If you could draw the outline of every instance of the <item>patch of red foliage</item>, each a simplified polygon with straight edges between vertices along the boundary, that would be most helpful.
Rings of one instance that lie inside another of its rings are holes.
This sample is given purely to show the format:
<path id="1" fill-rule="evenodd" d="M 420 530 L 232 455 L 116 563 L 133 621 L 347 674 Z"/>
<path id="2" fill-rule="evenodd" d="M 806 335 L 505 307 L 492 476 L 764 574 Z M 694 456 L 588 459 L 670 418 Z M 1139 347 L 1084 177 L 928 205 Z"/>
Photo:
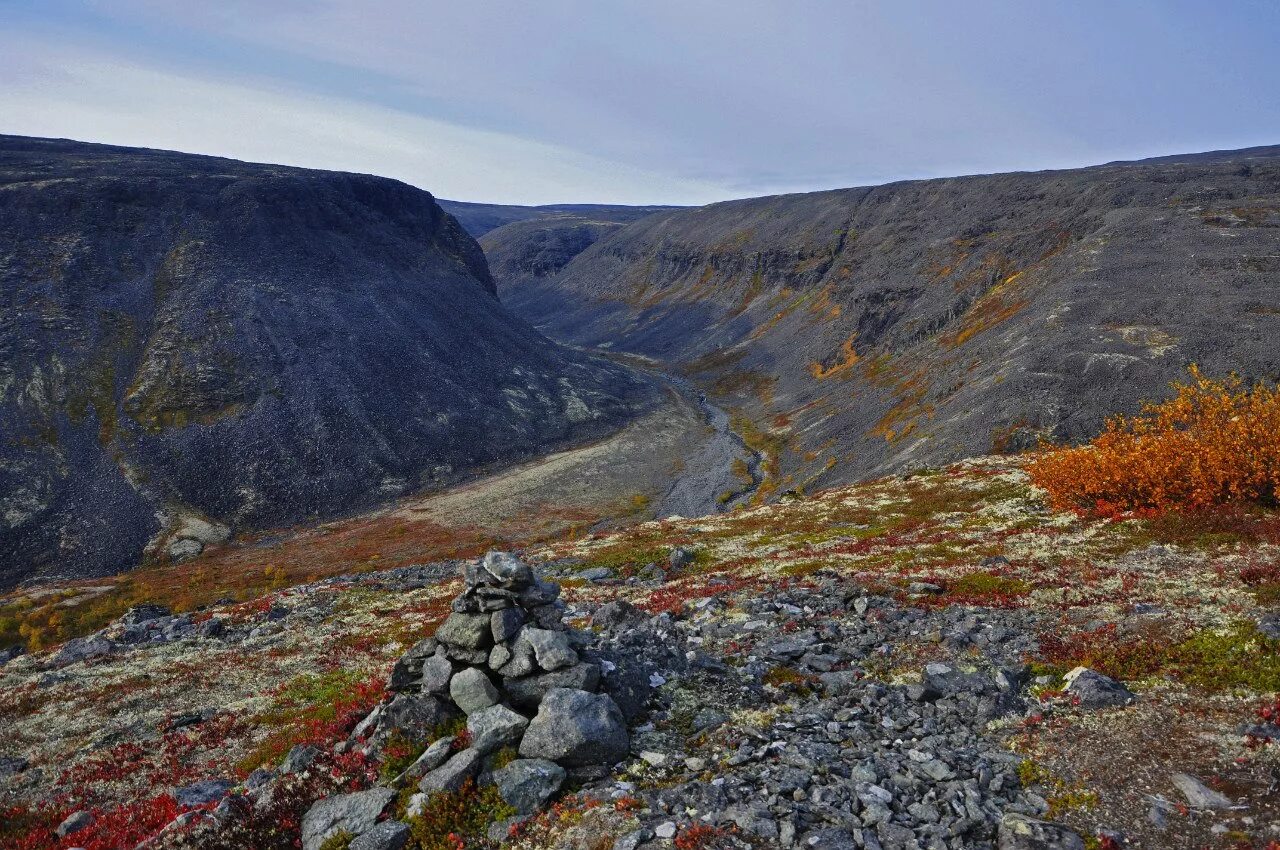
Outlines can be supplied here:
<path id="1" fill-rule="evenodd" d="M 11 841 L 6 847 L 12 850 L 65 850 L 72 847 L 79 847 L 85 850 L 116 850 L 134 847 L 157 833 L 175 819 L 182 811 L 172 796 L 164 794 L 108 809 L 88 808 L 93 820 L 89 826 L 65 838 L 59 838 L 53 830 L 62 820 L 80 807 L 50 808 L 34 812 L 17 807 L 0 810 L 0 819 L 6 826 L 0 835 Z M 8 836 L 8 823 L 18 823 L 26 827 L 22 833 Z"/>
<path id="2" fill-rule="evenodd" d="M 1119 680 L 1133 680 L 1156 674 L 1161 670 L 1166 660 L 1164 649 L 1177 641 L 1177 635 L 1185 631 L 1183 626 L 1172 626 L 1167 622 L 1153 622 L 1127 633 L 1121 633 L 1116 623 L 1109 623 L 1091 630 L 1051 632 L 1040 636 L 1040 649 L 1043 660 L 1054 665 L 1067 668 L 1084 666 Z"/>

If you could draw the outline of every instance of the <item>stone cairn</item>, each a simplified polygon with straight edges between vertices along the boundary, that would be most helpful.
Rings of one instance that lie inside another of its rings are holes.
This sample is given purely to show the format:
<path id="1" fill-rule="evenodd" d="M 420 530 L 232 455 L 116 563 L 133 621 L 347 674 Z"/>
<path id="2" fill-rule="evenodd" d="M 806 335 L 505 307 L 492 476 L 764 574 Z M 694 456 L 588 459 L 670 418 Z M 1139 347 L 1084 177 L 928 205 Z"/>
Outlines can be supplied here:
<path id="1" fill-rule="evenodd" d="M 451 736 L 431 743 L 405 775 L 418 780 L 420 799 L 433 792 L 458 790 L 468 779 L 494 783 L 504 800 L 524 816 L 547 804 L 570 774 L 584 779 L 599 776 L 628 755 L 630 741 L 623 714 L 610 695 L 601 692 L 601 666 L 579 656 L 580 635 L 565 628 L 559 585 L 536 578 L 529 567 L 508 553 L 489 552 L 480 563 L 470 562 L 465 569 L 466 589 L 452 602 L 452 612 L 432 637 L 415 645 L 394 667 L 389 686 L 397 694 L 378 718 L 370 717 L 379 728 L 418 727 L 430 719 L 466 715 L 467 745 Z M 498 768 L 494 756 L 504 750 L 519 756 Z"/>

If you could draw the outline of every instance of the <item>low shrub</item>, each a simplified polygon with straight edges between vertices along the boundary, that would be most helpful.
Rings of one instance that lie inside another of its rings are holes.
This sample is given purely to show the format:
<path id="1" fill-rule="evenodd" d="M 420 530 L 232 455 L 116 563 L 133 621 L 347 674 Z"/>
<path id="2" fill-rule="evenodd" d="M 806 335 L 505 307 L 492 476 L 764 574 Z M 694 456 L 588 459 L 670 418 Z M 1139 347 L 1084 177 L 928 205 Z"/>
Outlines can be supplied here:
<path id="1" fill-rule="evenodd" d="M 1159 512 L 1246 503 L 1274 506 L 1280 486 L 1280 388 L 1259 383 L 1247 389 L 1239 378 L 1209 379 L 1192 365 L 1188 382 L 1175 385 L 1175 397 L 1165 402 L 1146 405 L 1138 416 L 1114 418 L 1091 444 L 1077 447 L 1047 447 L 1039 452 L 1028 469 L 1033 482 L 1047 491 L 1055 507 L 1113 515 L 1128 512 Z"/>

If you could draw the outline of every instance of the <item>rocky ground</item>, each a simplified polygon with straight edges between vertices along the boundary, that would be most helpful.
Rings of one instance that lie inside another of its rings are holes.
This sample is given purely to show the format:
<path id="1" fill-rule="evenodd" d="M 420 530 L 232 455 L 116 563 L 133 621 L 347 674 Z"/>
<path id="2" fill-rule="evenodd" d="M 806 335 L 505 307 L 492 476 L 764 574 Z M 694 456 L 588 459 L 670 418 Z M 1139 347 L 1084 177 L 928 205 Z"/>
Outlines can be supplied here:
<path id="1" fill-rule="evenodd" d="M 0 773 L 4 791 L 0 844 L 22 848 L 171 846 L 274 847 L 302 842 L 315 847 L 480 847 L 501 841 L 522 848 L 802 847 L 807 848 L 1266 848 L 1279 839 L 1277 692 L 1280 688 L 1280 521 L 1268 514 L 1089 519 L 1049 511 L 1015 459 L 988 458 L 709 517 L 654 521 L 616 532 L 554 542 L 522 553 L 540 578 L 561 586 L 556 621 L 531 615 L 559 637 L 513 678 L 428 638 L 449 618 L 476 562 L 453 562 L 330 578 L 186 614 L 140 609 L 101 632 L 47 652 L 17 656 L 0 667 Z M 480 747 L 477 693 L 431 690 L 425 667 L 438 647 L 452 673 L 489 668 L 494 695 L 477 680 L 482 703 L 499 699 L 531 723 L 562 696 L 521 703 L 517 681 L 578 671 L 564 693 L 611 701 L 625 718 L 625 748 L 613 728 L 598 765 L 558 763 L 556 751 Z M 431 698 L 453 716 L 404 721 L 406 701 Z M 474 750 L 461 782 L 421 788 L 436 772 Z"/>

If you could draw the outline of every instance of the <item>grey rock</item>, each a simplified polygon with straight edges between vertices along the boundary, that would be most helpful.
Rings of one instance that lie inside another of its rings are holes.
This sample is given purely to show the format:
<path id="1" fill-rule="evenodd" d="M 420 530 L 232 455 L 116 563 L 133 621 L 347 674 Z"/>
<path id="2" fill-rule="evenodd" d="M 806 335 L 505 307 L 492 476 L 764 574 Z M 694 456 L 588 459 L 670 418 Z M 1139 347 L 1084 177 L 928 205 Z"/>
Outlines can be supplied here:
<path id="1" fill-rule="evenodd" d="M 313 745 L 300 745 L 293 746 L 280 765 L 279 772 L 286 775 L 301 772 L 309 768 L 320 754 L 320 749 Z"/>
<path id="2" fill-rule="evenodd" d="M 409 825 L 400 821 L 390 820 L 376 824 L 353 840 L 347 850 L 402 850 L 407 843 L 411 833 Z"/>
<path id="3" fill-rule="evenodd" d="M 598 688 L 601 678 L 599 665 L 587 662 L 581 662 L 573 666 L 552 672 L 537 674 L 520 678 L 508 678 L 503 680 L 503 688 L 512 704 L 518 708 L 531 710 L 535 710 L 547 692 L 554 688 L 568 688 L 587 691 L 594 691 Z"/>
<path id="4" fill-rule="evenodd" d="M 482 564 L 485 571 L 495 578 L 502 582 L 517 584 L 530 581 L 532 577 L 529 567 L 509 553 L 498 551 L 491 551 L 485 555 Z"/>
<path id="5" fill-rule="evenodd" d="M 489 668 L 495 671 L 498 671 L 510 662 L 513 656 L 510 646 L 504 643 L 498 643 L 490 651 L 487 663 Z"/>
<path id="6" fill-rule="evenodd" d="M 27 770 L 29 766 L 29 762 L 26 758 L 18 756 L 0 756 L 0 777 L 12 776 L 23 772 Z"/>
<path id="7" fill-rule="evenodd" d="M 376 729 L 370 737 L 371 750 L 377 751 L 396 732 L 411 740 L 424 740 L 432 730 L 457 715 L 451 706 L 432 696 L 412 696 L 399 693 L 391 702 L 384 705 L 377 721 Z"/>
<path id="8" fill-rule="evenodd" d="M 529 627 L 525 626 L 521 630 L 510 646 L 511 658 L 495 671 L 504 677 L 516 677 L 527 676 L 537 670 L 537 664 L 533 647 L 528 641 L 523 639 L 523 634 Z"/>
<path id="9" fill-rule="evenodd" d="M 436 637 L 439 641 L 453 646 L 471 650 L 484 649 L 491 645 L 493 639 L 490 624 L 490 614 L 470 614 L 453 612 L 437 630 Z"/>
<path id="10" fill-rule="evenodd" d="M 499 700 L 499 692 L 484 672 L 477 668 L 467 668 L 455 674 L 450 682 L 449 691 L 454 703 L 467 715 L 493 705 Z"/>
<path id="11" fill-rule="evenodd" d="M 301 830 L 303 850 L 318 850 L 325 840 L 333 835 L 344 831 L 358 837 L 373 828 L 378 818 L 396 796 L 396 792 L 392 788 L 376 787 L 365 791 L 334 795 L 317 801 L 303 816 Z"/>
<path id="12" fill-rule="evenodd" d="M 427 773 L 443 765 L 450 757 L 455 740 L 452 735 L 438 740 L 429 745 L 424 752 L 403 772 L 402 777 L 418 779 Z"/>
<path id="13" fill-rule="evenodd" d="M 1135 699 L 1134 694 L 1118 681 L 1088 669 L 1084 669 L 1068 674 L 1070 681 L 1065 691 L 1078 699 L 1081 707 L 1093 709 L 1098 708 L 1127 705 Z"/>
<path id="14" fill-rule="evenodd" d="M 156 604 L 144 604 L 131 607 L 124 615 L 119 618 L 119 622 L 125 625 L 132 625 L 171 616 L 173 612 L 167 606 Z"/>
<path id="15" fill-rule="evenodd" d="M 533 648 L 536 662 L 543 670 L 554 671 L 578 663 L 578 656 L 571 646 L 565 633 L 544 629 L 526 628 L 521 631 L 519 640 L 526 642 Z"/>
<path id="16" fill-rule="evenodd" d="M 1039 820 L 1018 813 L 1006 813 L 999 824 L 997 846 L 999 850 L 1084 850 L 1085 844 L 1080 835 L 1064 826 L 1050 822 Z"/>
<path id="17" fill-rule="evenodd" d="M 553 689 L 546 694 L 536 716 L 531 722 L 520 745 L 520 755 L 527 758 L 540 758 L 554 761 L 566 767 L 615 763 L 626 756 L 629 746 L 629 737 L 621 712 L 610 697 L 572 689 Z"/>
<path id="18" fill-rule="evenodd" d="M 1233 804 L 1230 798 L 1210 788 L 1196 778 L 1188 774 L 1179 772 L 1171 775 L 1171 781 L 1187 801 L 1189 806 L 1194 809 L 1224 810 L 1230 808 Z"/>
<path id="19" fill-rule="evenodd" d="M 491 635 L 495 644 L 500 644 L 515 637 L 524 622 L 524 614 L 519 608 L 509 608 L 499 611 L 493 612 L 490 616 Z"/>
<path id="20" fill-rule="evenodd" d="M 173 789 L 173 796 L 178 805 L 185 808 L 200 806 L 215 802 L 225 797 L 236 784 L 232 780 L 218 779 L 208 779 L 189 785 Z"/>
<path id="21" fill-rule="evenodd" d="M 855 841 L 854 837 L 848 830 L 840 828 L 824 828 L 805 834 L 800 841 L 800 846 L 806 850 L 860 850 L 864 846 L 861 842 Z"/>
<path id="22" fill-rule="evenodd" d="M 668 564 L 671 570 L 677 572 L 692 564 L 695 558 L 695 551 L 687 547 L 677 546 L 672 549 L 668 557 Z"/>
<path id="23" fill-rule="evenodd" d="M 88 811 L 84 810 L 80 810 L 69 815 L 56 827 L 55 832 L 59 838 L 64 838 L 81 831 L 93 823 L 93 815 Z"/>
<path id="24" fill-rule="evenodd" d="M 115 644 L 106 638 L 99 635 L 73 639 L 67 642 L 49 661 L 50 665 L 55 668 L 65 667 L 71 664 L 109 655 L 115 651 Z"/>
<path id="25" fill-rule="evenodd" d="M 450 681 L 454 675 L 455 666 L 443 652 L 438 651 L 422 661 L 420 672 L 420 687 L 424 693 L 439 695 L 447 693 Z"/>
<path id="26" fill-rule="evenodd" d="M 534 813 L 549 801 L 564 783 L 566 776 L 565 770 L 553 762 L 541 759 L 518 759 L 493 773 L 493 780 L 503 800 L 523 815 Z"/>
<path id="27" fill-rule="evenodd" d="M 591 621 L 593 625 L 609 629 L 614 629 L 638 623 L 645 619 L 644 613 L 625 600 L 615 600 L 601 606 L 592 614 Z"/>
<path id="28" fill-rule="evenodd" d="M 437 646 L 436 638 L 426 638 L 416 644 L 394 664 L 388 683 L 388 689 L 395 691 L 405 690 L 417 684 L 421 677 L 424 662 L 435 653 Z"/>
<path id="29" fill-rule="evenodd" d="M 482 754 L 487 754 L 504 747 L 518 744 L 529 723 L 528 719 L 504 705 L 492 705 L 471 713 L 468 718 L 467 727 L 471 737 L 471 746 Z"/>
<path id="30" fill-rule="evenodd" d="M 425 793 L 444 791 L 451 792 L 459 790 L 466 781 L 478 775 L 483 755 L 472 747 L 455 754 L 441 766 L 425 774 L 418 784 L 419 790 Z"/>

